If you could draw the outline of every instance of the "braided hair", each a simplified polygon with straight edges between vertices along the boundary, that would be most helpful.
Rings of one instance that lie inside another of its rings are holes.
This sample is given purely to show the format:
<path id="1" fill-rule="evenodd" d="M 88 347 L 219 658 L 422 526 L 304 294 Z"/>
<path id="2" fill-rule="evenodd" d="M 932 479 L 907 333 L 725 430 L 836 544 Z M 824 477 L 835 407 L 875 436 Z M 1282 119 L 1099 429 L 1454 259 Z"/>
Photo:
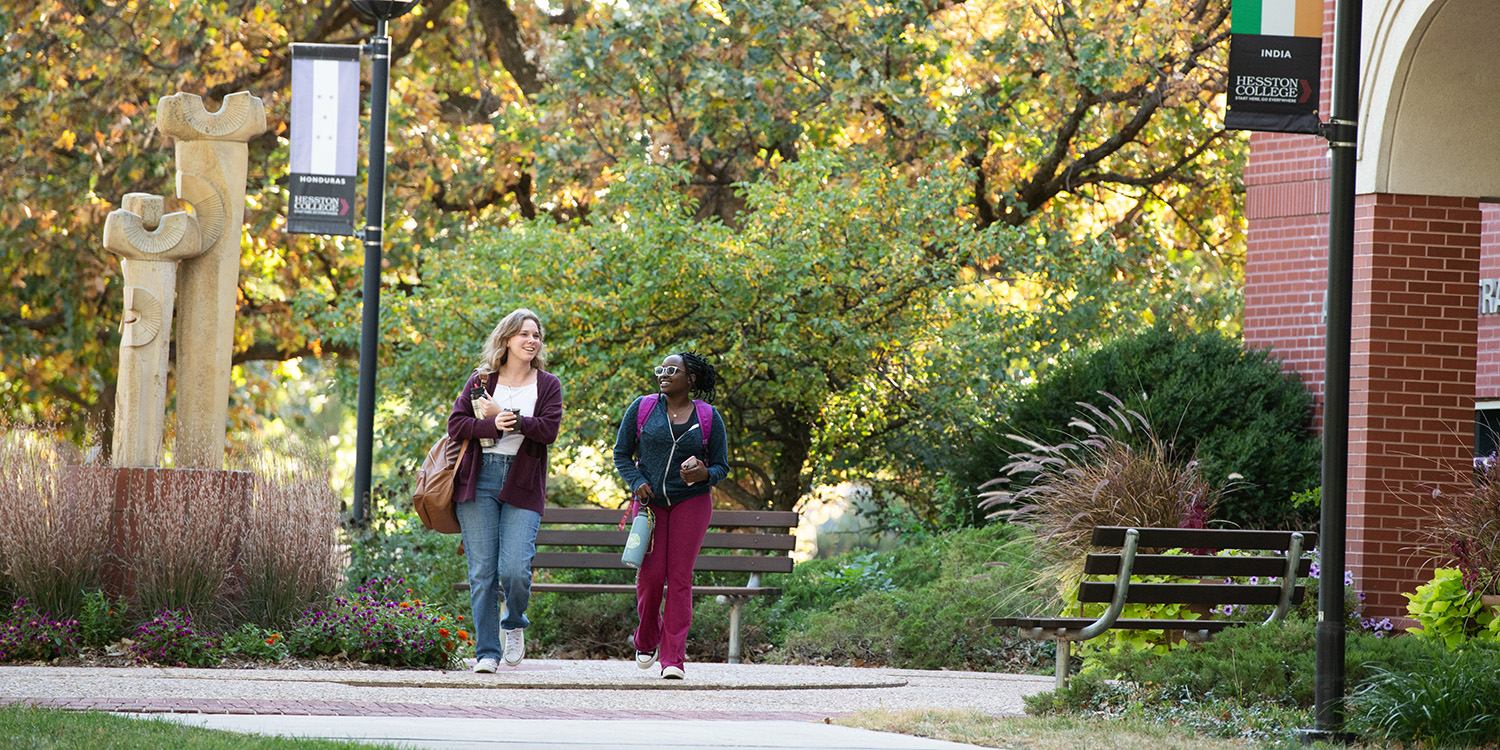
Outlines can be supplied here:
<path id="1" fill-rule="evenodd" d="M 676 354 L 682 359 L 690 380 L 690 393 L 693 397 L 706 402 L 711 402 L 714 396 L 717 378 L 715 368 L 701 356 L 694 352 L 680 352 Z"/>

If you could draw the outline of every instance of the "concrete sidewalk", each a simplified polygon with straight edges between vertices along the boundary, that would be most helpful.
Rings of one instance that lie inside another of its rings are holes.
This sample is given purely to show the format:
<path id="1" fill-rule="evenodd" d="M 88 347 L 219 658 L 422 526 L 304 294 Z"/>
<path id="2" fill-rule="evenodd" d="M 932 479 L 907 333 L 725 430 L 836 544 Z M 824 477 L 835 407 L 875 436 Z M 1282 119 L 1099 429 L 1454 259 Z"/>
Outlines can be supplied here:
<path id="1" fill-rule="evenodd" d="M 0 667 L 0 703 L 23 703 L 74 710 L 96 710 L 145 715 L 235 731 L 370 740 L 417 748 L 567 749 L 588 747 L 737 748 L 819 750 L 963 747 L 955 744 L 828 725 L 824 721 L 866 709 L 972 709 L 995 715 L 1020 715 L 1022 696 L 1051 689 L 1052 678 L 984 673 L 747 664 L 689 664 L 686 681 L 666 681 L 628 661 L 531 660 L 488 676 L 464 671 L 392 670 L 330 670 Z"/>

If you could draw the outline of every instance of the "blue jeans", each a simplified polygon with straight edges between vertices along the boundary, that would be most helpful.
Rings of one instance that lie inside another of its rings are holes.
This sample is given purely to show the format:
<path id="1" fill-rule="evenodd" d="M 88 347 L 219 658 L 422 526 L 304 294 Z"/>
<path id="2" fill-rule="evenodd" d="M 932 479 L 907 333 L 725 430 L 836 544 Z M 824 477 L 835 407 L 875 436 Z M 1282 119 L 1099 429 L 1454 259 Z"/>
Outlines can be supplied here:
<path id="1" fill-rule="evenodd" d="M 503 627 L 507 630 L 525 628 L 529 623 L 524 614 L 530 599 L 531 567 L 541 517 L 538 513 L 499 502 L 498 497 L 508 474 L 513 456 L 489 453 L 483 455 L 475 499 L 456 504 L 468 569 L 472 617 L 475 634 L 477 658 L 502 658 L 499 609 L 502 591 L 506 609 Z"/>

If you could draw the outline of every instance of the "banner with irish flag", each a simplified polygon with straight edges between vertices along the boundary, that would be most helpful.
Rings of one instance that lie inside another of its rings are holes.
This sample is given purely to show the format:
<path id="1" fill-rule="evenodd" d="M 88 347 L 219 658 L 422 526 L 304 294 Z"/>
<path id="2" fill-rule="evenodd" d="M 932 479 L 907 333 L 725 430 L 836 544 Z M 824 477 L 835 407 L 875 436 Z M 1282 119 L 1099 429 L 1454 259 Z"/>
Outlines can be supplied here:
<path id="1" fill-rule="evenodd" d="M 1232 0 L 1228 103 L 1225 126 L 1231 129 L 1300 133 L 1316 133 L 1319 125 L 1318 112 L 1322 57 L 1324 0 Z"/>

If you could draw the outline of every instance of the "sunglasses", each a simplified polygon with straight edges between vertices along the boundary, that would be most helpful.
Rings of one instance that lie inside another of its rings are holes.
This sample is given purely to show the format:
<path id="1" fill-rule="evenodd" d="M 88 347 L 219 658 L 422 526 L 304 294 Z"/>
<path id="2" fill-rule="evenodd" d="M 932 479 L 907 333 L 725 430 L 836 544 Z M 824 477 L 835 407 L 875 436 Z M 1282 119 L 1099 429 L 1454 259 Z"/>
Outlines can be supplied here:
<path id="1" fill-rule="evenodd" d="M 674 376 L 681 370 L 676 366 L 655 366 L 654 371 L 655 375 L 659 377 L 666 376 Z"/>

